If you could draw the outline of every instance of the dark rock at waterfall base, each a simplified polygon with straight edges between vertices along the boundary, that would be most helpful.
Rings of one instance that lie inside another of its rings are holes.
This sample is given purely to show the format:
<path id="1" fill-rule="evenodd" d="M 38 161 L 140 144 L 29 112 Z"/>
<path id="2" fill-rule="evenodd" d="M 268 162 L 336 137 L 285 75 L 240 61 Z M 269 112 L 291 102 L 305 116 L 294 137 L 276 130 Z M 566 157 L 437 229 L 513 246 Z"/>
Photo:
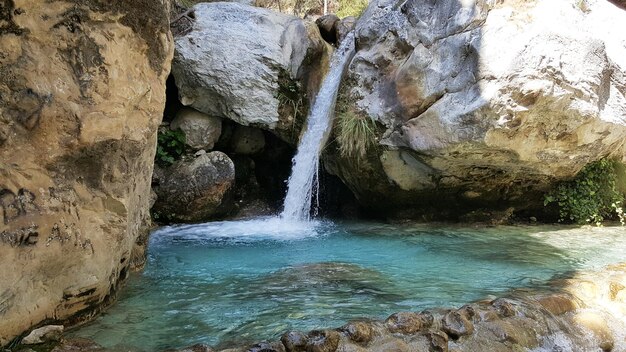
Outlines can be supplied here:
<path id="1" fill-rule="evenodd" d="M 315 22 L 319 29 L 323 39 L 329 43 L 335 44 L 338 42 L 337 37 L 337 26 L 341 20 L 334 14 L 330 14 L 319 17 Z"/>
<path id="2" fill-rule="evenodd" d="M 193 159 L 189 160 L 184 159 L 165 169 L 155 168 L 153 179 L 153 189 L 157 195 L 157 199 L 152 209 L 159 217 L 169 221 L 192 222 L 207 220 L 225 215 L 233 208 L 229 194 L 234 184 L 235 178 L 234 164 L 227 155 L 221 152 L 212 152 L 210 153 L 201 153 Z"/>

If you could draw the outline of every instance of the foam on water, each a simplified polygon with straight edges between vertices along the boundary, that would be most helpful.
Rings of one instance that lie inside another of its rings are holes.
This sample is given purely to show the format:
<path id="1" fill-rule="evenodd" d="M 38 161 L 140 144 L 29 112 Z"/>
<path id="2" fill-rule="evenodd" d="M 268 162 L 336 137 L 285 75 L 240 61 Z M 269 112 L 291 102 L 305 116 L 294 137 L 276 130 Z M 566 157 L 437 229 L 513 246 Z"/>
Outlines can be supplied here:
<path id="1" fill-rule="evenodd" d="M 154 232 L 150 239 L 150 246 L 168 245 L 174 242 L 203 242 L 219 240 L 241 243 L 249 243 L 259 241 L 292 241 L 327 235 L 332 232 L 333 224 L 329 222 L 320 220 L 310 221 L 289 220 L 277 217 L 264 217 L 247 220 L 231 221 L 219 221 L 207 223 L 188 225 L 176 225 L 163 227 Z"/>

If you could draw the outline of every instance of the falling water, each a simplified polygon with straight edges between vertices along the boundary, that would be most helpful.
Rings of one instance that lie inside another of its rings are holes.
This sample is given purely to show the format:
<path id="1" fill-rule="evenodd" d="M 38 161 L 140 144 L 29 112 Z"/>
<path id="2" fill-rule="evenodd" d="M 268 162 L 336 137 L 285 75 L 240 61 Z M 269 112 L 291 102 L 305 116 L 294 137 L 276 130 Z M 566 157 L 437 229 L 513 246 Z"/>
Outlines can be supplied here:
<path id="1" fill-rule="evenodd" d="M 309 113 L 306 130 L 299 144 L 297 153 L 293 160 L 292 173 L 288 182 L 288 190 L 285 200 L 281 218 L 291 220 L 309 220 L 313 193 L 318 187 L 319 156 L 323 146 L 327 140 L 334 115 L 334 110 L 340 82 L 346 67 L 355 52 L 354 41 L 354 34 L 350 33 L 342 42 L 340 46 L 333 55 L 329 71 L 322 84 L 312 108 Z"/>

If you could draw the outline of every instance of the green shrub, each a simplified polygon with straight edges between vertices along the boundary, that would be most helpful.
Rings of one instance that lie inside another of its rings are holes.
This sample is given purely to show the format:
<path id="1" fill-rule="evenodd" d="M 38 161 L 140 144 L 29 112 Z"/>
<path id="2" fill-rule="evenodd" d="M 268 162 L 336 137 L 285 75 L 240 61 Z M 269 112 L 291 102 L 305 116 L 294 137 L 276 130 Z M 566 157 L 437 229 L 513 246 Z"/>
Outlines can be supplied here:
<path id="1" fill-rule="evenodd" d="M 599 225 L 607 218 L 618 218 L 623 222 L 623 216 L 622 205 L 624 201 L 624 194 L 619 191 L 617 185 L 618 176 L 617 172 L 618 162 L 610 159 L 603 159 L 588 165 L 579 172 L 575 179 L 562 183 L 545 197 L 544 205 L 555 203 L 559 206 L 560 221 L 573 222 L 581 224 L 592 223 Z"/>
<path id="2" fill-rule="evenodd" d="M 167 166 L 172 164 L 181 157 L 185 150 L 185 133 L 181 130 L 177 130 L 173 131 L 168 128 L 160 128 L 158 133 L 157 150 L 155 160 L 160 166 Z"/>
<path id="3" fill-rule="evenodd" d="M 357 114 L 349 110 L 337 114 L 337 135 L 336 140 L 339 146 L 339 151 L 342 157 L 350 158 L 354 159 L 358 162 L 365 159 L 368 149 L 376 145 L 376 126 L 374 121 L 368 117 Z"/>
<path id="4" fill-rule="evenodd" d="M 364 11 L 367 7 L 369 2 L 368 0 L 339 0 L 339 8 L 336 14 L 338 17 L 342 18 L 350 16 L 359 17 Z"/>

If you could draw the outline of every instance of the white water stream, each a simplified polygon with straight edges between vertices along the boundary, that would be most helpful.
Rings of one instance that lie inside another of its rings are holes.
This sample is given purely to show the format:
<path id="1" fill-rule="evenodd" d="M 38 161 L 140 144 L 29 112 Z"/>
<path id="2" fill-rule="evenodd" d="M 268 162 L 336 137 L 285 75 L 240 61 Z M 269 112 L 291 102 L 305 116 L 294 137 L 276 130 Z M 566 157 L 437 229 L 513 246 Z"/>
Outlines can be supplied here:
<path id="1" fill-rule="evenodd" d="M 322 84 L 318 94 L 308 116 L 306 130 L 300 141 L 297 153 L 293 160 L 292 173 L 288 182 L 288 191 L 284 203 L 284 208 L 280 218 L 287 220 L 306 221 L 310 220 L 311 207 L 314 192 L 318 191 L 318 180 L 319 158 L 322 149 L 327 140 L 332 124 L 336 99 L 342 76 L 355 51 L 354 40 L 354 34 L 350 33 L 342 42 L 340 46 L 335 52 L 331 60 L 330 69 Z"/>

